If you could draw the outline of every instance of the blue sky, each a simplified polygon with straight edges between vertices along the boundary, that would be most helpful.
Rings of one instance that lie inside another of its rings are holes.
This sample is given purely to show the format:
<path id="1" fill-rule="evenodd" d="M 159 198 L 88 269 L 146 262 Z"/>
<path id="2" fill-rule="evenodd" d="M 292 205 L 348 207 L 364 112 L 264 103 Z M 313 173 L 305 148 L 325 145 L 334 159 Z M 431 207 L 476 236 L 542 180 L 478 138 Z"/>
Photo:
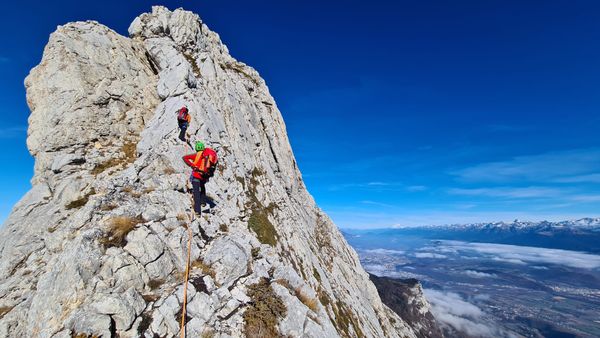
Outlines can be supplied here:
<path id="1" fill-rule="evenodd" d="M 219 33 L 234 57 L 256 68 L 265 79 L 286 120 L 289 137 L 310 192 L 340 227 L 381 227 L 399 225 L 436 224 L 520 219 L 533 220 L 600 216 L 600 3 L 593 1 L 304 1 L 171 1 L 161 2 L 172 9 L 180 6 L 197 12 L 210 27 Z M 123 34 L 135 16 L 150 9 L 152 3 L 143 1 L 109 1 L 85 3 L 78 1 L 56 1 L 41 4 L 24 1 L 5 4 L 0 23 L 3 47 L 0 51 L 0 120 L 1 170 L 0 221 L 6 217 L 14 203 L 29 189 L 33 163 L 25 146 L 28 111 L 22 80 L 39 61 L 48 36 L 58 24 L 83 19 L 95 19 Z"/>

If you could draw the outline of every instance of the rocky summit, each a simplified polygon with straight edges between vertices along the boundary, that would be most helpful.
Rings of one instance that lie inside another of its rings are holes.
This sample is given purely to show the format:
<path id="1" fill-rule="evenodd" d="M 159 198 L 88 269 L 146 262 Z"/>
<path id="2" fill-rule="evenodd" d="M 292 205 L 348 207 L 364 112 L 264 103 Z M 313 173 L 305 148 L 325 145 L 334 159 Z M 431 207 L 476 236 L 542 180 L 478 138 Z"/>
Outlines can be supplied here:
<path id="1" fill-rule="evenodd" d="M 35 160 L 32 188 L 18 203 L 0 231 L 0 337 L 174 337 L 180 334 L 189 233 L 191 228 L 191 261 L 187 294 L 186 333 L 188 337 L 426 337 L 425 326 L 407 322 L 383 304 L 357 257 L 330 219 L 319 209 L 305 187 L 286 134 L 285 123 L 262 77 L 252 68 L 230 56 L 227 48 L 196 14 L 180 9 L 173 11 L 158 6 L 133 20 L 127 38 L 95 21 L 67 23 L 52 33 L 41 60 L 25 80 L 30 114 L 27 145 Z M 188 105 L 192 118 L 188 132 L 190 141 L 203 140 L 220 155 L 216 173 L 207 185 L 209 201 L 201 217 L 193 217 L 189 181 L 190 170 L 180 158 L 194 152 L 190 145 L 179 140 L 176 112 L 182 105 Z M 422 298 L 407 305 L 419 308 L 407 312 L 428 312 L 427 302 Z"/>

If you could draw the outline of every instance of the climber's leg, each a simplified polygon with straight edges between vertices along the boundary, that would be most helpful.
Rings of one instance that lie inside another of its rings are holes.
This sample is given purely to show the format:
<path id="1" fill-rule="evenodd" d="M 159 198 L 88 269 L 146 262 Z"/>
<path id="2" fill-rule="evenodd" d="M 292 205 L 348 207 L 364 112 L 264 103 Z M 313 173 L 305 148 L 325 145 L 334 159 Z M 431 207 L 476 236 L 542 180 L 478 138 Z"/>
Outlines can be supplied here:
<path id="1" fill-rule="evenodd" d="M 202 191 L 204 191 L 205 193 L 204 182 L 196 178 L 192 178 L 191 180 L 193 188 L 193 189 L 194 211 L 199 214 L 201 213 Z"/>
<path id="2" fill-rule="evenodd" d="M 207 205 L 206 204 L 206 194 L 205 181 L 202 181 L 200 187 L 201 191 L 200 192 L 200 200 L 201 206 Z"/>
<path id="3" fill-rule="evenodd" d="M 185 126 L 180 129 L 179 138 L 180 140 L 185 142 L 186 140 L 186 132 L 187 128 Z"/>
<path id="4" fill-rule="evenodd" d="M 185 142 L 186 142 L 186 132 L 188 127 L 188 123 L 186 122 L 184 122 L 178 121 L 178 125 L 180 129 L 179 138 L 181 140 Z"/>

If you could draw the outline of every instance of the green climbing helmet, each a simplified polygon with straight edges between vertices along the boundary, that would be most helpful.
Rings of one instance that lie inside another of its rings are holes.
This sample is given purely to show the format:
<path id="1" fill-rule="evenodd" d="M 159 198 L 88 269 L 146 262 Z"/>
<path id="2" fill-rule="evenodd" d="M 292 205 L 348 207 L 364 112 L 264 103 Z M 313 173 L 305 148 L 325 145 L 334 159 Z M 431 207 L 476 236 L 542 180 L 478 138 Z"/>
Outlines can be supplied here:
<path id="1" fill-rule="evenodd" d="M 195 150 L 199 152 L 199 151 L 203 151 L 205 148 L 205 146 L 203 142 L 199 141 L 198 140 L 195 144 Z"/>

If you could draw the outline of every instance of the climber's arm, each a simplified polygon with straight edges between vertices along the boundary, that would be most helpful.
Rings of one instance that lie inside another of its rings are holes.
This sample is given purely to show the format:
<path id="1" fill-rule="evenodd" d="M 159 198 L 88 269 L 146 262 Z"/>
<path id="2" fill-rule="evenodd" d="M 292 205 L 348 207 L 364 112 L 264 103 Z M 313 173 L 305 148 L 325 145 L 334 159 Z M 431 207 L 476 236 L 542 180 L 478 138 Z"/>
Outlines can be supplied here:
<path id="1" fill-rule="evenodd" d="M 194 159 L 196 155 L 197 154 L 189 154 L 191 155 L 186 155 L 182 157 L 182 159 L 186 165 L 187 165 L 193 168 L 194 166 Z"/>

